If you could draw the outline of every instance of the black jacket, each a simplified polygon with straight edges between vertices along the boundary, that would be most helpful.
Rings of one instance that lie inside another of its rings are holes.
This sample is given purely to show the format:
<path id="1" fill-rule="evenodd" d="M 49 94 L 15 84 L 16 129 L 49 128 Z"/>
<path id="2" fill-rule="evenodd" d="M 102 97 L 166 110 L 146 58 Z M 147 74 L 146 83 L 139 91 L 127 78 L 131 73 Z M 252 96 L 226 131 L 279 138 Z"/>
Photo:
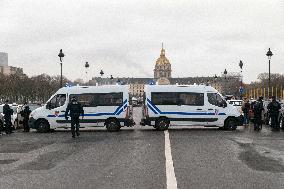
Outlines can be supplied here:
<path id="1" fill-rule="evenodd" d="M 30 116 L 31 111 L 27 105 L 23 111 L 21 111 L 21 116 L 26 120 L 30 119 L 29 118 L 29 114 Z"/>
<path id="2" fill-rule="evenodd" d="M 254 113 L 254 117 L 261 117 L 262 111 L 264 110 L 263 106 L 263 102 L 261 101 L 257 101 L 253 106 Z"/>
<path id="3" fill-rule="evenodd" d="M 13 111 L 8 104 L 5 104 L 3 107 L 3 112 L 5 121 L 6 120 L 11 120 L 11 116 L 13 115 Z"/>
<path id="4" fill-rule="evenodd" d="M 278 115 L 279 113 L 279 109 L 280 111 L 281 107 L 280 103 L 276 101 L 273 101 L 269 103 L 267 107 L 268 110 L 270 115 Z"/>
<path id="5" fill-rule="evenodd" d="M 81 114 L 84 114 L 84 111 L 82 105 L 78 102 L 74 101 L 76 102 L 70 102 L 67 107 L 65 114 L 65 117 L 67 120 L 68 116 L 69 110 L 70 112 L 70 117 L 73 118 L 79 118 Z"/>

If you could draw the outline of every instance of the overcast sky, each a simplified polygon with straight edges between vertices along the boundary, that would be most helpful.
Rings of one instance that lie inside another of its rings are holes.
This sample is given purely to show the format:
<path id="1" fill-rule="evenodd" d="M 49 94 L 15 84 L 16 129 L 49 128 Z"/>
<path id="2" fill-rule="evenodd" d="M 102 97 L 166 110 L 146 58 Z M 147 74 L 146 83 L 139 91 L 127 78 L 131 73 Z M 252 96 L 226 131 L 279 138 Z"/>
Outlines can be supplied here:
<path id="1" fill-rule="evenodd" d="M 155 61 L 159 57 L 162 41 L 166 50 L 166 54 L 172 65 L 172 77 L 207 76 L 220 75 L 225 68 L 229 71 L 239 71 L 238 63 L 241 59 L 244 63 L 244 82 L 256 80 L 259 73 L 268 72 L 268 61 L 265 54 L 270 46 L 273 53 L 271 65 L 271 72 L 284 73 L 284 0 L 278 0 L 182 0 L 165 1 L 151 0 L 147 1 L 121 0 L 112 1 L 108 0 L 82 0 L 78 1 L 64 0 L 0 0 L 0 51 L 9 53 L 9 65 L 22 67 L 29 76 L 44 73 L 55 75 L 61 74 L 58 54 L 61 47 L 66 56 L 63 61 L 63 74 L 72 80 L 79 78 L 86 80 L 99 75 L 100 68 L 104 70 L 106 78 L 112 74 L 115 77 L 153 77 L 153 72 Z M 87 60 L 91 65 L 86 76 L 84 64 Z"/>

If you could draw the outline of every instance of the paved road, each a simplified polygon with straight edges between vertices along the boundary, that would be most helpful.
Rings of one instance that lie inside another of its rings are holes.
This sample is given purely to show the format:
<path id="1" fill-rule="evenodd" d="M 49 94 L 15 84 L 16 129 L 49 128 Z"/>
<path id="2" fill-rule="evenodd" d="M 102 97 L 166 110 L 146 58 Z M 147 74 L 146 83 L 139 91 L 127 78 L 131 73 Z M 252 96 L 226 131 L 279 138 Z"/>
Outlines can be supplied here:
<path id="1" fill-rule="evenodd" d="M 259 133 L 254 131 L 250 128 L 239 128 L 234 132 L 219 130 L 215 128 L 175 127 L 166 132 L 158 132 L 149 127 L 136 126 L 132 128 L 124 128 L 121 132 L 113 133 L 106 132 L 104 128 L 97 128 L 82 132 L 80 138 L 72 139 L 70 133 L 64 130 L 42 134 L 34 132 L 27 133 L 17 132 L 10 136 L 6 135 L 0 136 L 0 188 L 122 188 L 171 188 L 201 188 L 284 188 L 284 132 L 273 133 L 266 127 Z M 136 123 L 139 123 L 140 109 L 135 109 Z"/>

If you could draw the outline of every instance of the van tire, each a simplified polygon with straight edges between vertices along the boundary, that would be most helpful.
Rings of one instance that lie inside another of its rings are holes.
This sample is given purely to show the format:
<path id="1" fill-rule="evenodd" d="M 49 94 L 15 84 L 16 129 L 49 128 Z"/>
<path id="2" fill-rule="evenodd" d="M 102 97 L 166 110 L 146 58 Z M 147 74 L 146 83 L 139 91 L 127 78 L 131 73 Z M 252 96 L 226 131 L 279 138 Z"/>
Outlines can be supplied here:
<path id="1" fill-rule="evenodd" d="M 228 118 L 225 122 L 225 124 L 224 129 L 227 130 L 236 130 L 237 126 L 237 120 L 233 118 Z"/>
<path id="2" fill-rule="evenodd" d="M 121 127 L 119 122 L 115 119 L 109 119 L 106 121 L 106 125 L 107 131 L 111 132 L 115 132 L 119 131 Z"/>
<path id="3" fill-rule="evenodd" d="M 42 133 L 46 133 L 50 131 L 50 126 L 48 122 L 49 121 L 43 120 L 45 119 L 41 119 L 37 121 L 36 124 L 36 128 L 37 132 Z"/>
<path id="4" fill-rule="evenodd" d="M 163 117 L 159 118 L 158 120 L 156 120 L 154 128 L 155 128 L 160 131 L 163 131 L 168 129 L 170 122 L 167 118 Z"/>

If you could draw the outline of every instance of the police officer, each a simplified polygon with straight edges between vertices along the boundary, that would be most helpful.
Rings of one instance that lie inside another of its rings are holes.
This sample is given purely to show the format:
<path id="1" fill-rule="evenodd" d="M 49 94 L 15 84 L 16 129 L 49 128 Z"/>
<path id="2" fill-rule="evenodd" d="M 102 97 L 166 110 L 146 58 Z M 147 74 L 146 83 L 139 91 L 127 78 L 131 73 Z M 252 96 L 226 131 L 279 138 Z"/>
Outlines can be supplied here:
<path id="1" fill-rule="evenodd" d="M 279 120 L 278 122 L 279 115 L 279 111 L 281 108 L 281 107 L 280 103 L 276 101 L 276 97 L 274 95 L 272 98 L 272 102 L 269 103 L 267 107 L 267 108 L 269 112 L 269 116 L 271 120 L 271 123 L 272 131 L 279 131 L 280 129 Z"/>
<path id="2" fill-rule="evenodd" d="M 8 103 L 9 101 L 10 100 L 6 100 L 5 103 L 4 107 L 3 105 L 4 122 L 6 130 L 5 129 L 6 134 L 11 134 L 12 132 L 12 130 L 11 125 L 12 127 L 11 116 L 13 115 L 13 111 L 10 107 Z"/>
<path id="3" fill-rule="evenodd" d="M 82 108 L 82 106 L 77 100 L 75 97 L 72 97 L 71 101 L 68 105 L 65 114 L 65 119 L 68 120 L 68 114 L 70 110 L 71 124 L 72 138 L 75 138 L 75 124 L 76 126 L 76 133 L 78 137 L 79 135 L 79 118 L 82 113 L 82 120 L 84 116 L 83 106 Z"/>
<path id="4" fill-rule="evenodd" d="M 23 122 L 24 132 L 29 132 L 30 130 L 28 123 L 29 119 L 29 114 L 30 116 L 31 111 L 28 105 L 25 106 L 23 111 L 21 111 L 21 115 L 23 118 Z"/>
<path id="5" fill-rule="evenodd" d="M 262 111 L 264 110 L 263 105 L 263 97 L 259 97 L 258 101 L 254 103 L 256 104 L 253 105 L 254 115 L 254 130 L 258 130 L 257 131 L 261 130 L 262 122 Z"/>

